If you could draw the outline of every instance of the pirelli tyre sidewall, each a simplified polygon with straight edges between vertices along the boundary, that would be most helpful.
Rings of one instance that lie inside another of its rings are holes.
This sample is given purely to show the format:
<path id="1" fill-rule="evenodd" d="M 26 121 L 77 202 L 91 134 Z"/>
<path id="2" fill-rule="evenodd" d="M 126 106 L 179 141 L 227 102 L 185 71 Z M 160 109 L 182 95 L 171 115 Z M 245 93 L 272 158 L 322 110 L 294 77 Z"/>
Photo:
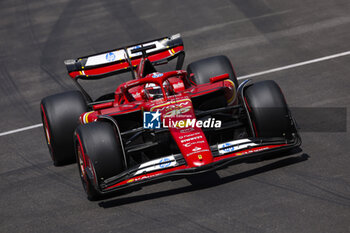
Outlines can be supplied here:
<path id="1" fill-rule="evenodd" d="M 234 82 L 236 90 L 238 86 L 238 83 L 236 75 L 233 67 L 230 61 L 226 56 L 222 55 L 218 56 L 215 56 L 203 59 L 190 63 L 187 67 L 187 69 L 188 75 L 193 74 L 194 74 L 192 81 L 198 84 L 210 83 L 210 78 L 213 77 L 227 73 L 229 74 L 229 78 Z"/>
<path id="2" fill-rule="evenodd" d="M 124 170 L 123 155 L 122 149 L 118 135 L 115 131 L 115 129 L 110 122 L 94 122 L 79 126 L 76 130 L 75 135 L 75 145 L 79 171 L 85 191 L 89 200 L 97 200 L 101 198 L 101 195 L 99 191 L 99 185 L 105 180 L 119 174 Z"/>
<path id="3" fill-rule="evenodd" d="M 74 131 L 79 124 L 79 118 L 81 114 L 87 111 L 87 104 L 81 92 L 77 91 L 70 91 L 46 97 L 41 101 L 41 105 L 40 107 L 44 131 L 45 138 L 53 161 L 55 166 L 63 165 L 74 162 L 75 158 L 74 143 L 73 139 Z"/>
<path id="4" fill-rule="evenodd" d="M 280 88 L 277 83 L 271 80 L 267 80 L 254 83 L 248 86 L 244 90 L 244 96 L 247 107 L 251 118 L 253 129 L 255 131 L 256 137 L 285 137 L 290 138 L 295 128 L 292 118 L 283 94 Z"/>

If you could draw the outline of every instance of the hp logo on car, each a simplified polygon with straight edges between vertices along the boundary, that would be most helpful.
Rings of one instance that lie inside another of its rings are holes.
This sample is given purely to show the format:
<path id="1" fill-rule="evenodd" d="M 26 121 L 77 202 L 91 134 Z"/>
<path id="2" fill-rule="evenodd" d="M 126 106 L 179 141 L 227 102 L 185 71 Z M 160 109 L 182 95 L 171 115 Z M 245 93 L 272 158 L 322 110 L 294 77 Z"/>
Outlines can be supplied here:
<path id="1" fill-rule="evenodd" d="M 164 158 L 159 161 L 160 165 L 158 165 L 162 168 L 169 167 L 171 163 L 170 159 L 168 158 Z"/>

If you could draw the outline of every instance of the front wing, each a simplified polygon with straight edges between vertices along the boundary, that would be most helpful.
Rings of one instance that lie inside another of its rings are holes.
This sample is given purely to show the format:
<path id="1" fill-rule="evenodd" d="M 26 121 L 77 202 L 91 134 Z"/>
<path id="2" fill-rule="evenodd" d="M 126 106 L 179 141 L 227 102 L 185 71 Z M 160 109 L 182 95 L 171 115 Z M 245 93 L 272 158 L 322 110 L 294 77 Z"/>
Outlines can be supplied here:
<path id="1" fill-rule="evenodd" d="M 126 171 L 114 177 L 105 180 L 98 188 L 99 192 L 103 193 L 107 193 L 119 190 L 133 188 L 131 187 L 143 186 L 147 184 L 151 184 L 174 178 L 180 178 L 189 175 L 197 174 L 217 170 L 226 167 L 231 164 L 243 162 L 254 157 L 261 157 L 268 153 L 286 151 L 301 145 L 301 139 L 299 135 L 295 135 L 293 139 L 289 140 L 279 138 L 261 139 L 256 139 L 252 140 L 248 139 L 242 139 L 217 145 L 211 146 L 211 150 L 213 157 L 213 162 L 199 167 L 191 167 L 187 165 L 182 154 L 171 155 L 147 162 Z"/>

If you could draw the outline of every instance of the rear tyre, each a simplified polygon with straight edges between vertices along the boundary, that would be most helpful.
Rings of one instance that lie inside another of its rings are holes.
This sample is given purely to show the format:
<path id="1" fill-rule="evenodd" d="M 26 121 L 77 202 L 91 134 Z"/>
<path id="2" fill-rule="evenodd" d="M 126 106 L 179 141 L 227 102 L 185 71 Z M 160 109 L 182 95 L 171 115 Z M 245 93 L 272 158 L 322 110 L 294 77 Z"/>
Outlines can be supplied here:
<path id="1" fill-rule="evenodd" d="M 87 105 L 83 96 L 80 91 L 69 91 L 44 98 L 41 102 L 41 113 L 45 136 L 52 160 L 55 166 L 67 164 L 75 161 L 75 157 L 73 135 L 74 131 L 79 124 L 79 118 L 81 114 L 87 111 Z"/>
<path id="2" fill-rule="evenodd" d="M 109 122 L 94 122 L 85 125 L 81 125 L 76 129 L 75 138 L 75 145 L 79 171 L 83 186 L 89 200 L 97 200 L 103 196 L 98 190 L 102 181 L 119 174 L 124 170 L 123 161 L 123 153 L 120 140 L 113 127 Z"/>
<path id="3" fill-rule="evenodd" d="M 291 115 L 286 103 L 284 96 L 279 86 L 273 80 L 268 80 L 255 83 L 245 88 L 244 93 L 245 99 L 247 106 L 252 122 L 256 137 L 285 137 L 290 138 L 294 129 L 295 129 Z"/>
<path id="4" fill-rule="evenodd" d="M 210 78 L 213 77 L 227 73 L 229 74 L 229 78 L 234 82 L 236 90 L 238 86 L 238 82 L 233 68 L 230 61 L 226 56 L 220 55 L 221 56 L 216 56 L 203 59 L 190 63 L 187 68 L 187 71 L 189 75 L 193 72 L 194 75 L 192 79 L 196 84 L 201 84 L 208 83 L 210 82 Z"/>

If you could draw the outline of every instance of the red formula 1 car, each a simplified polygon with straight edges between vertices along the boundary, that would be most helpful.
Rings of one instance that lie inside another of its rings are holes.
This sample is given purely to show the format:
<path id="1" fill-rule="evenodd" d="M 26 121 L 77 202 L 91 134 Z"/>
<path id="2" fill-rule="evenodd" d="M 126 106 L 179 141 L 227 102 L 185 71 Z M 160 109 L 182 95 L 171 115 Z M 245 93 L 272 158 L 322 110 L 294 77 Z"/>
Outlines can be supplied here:
<path id="1" fill-rule="evenodd" d="M 41 103 L 42 120 L 50 153 L 55 165 L 67 164 L 76 160 L 84 188 L 90 200 L 100 198 L 103 194 L 156 181 L 175 178 L 222 168 L 235 161 L 245 161 L 253 157 L 260 157 L 266 153 L 291 149 L 299 146 L 301 142 L 295 124 L 279 86 L 273 81 L 262 81 L 251 84 L 248 79 L 238 85 L 235 72 L 228 58 L 224 56 L 217 56 L 204 59 L 189 64 L 186 71 L 181 69 L 184 61 L 184 49 L 181 35 L 176 35 L 113 50 L 65 62 L 69 74 L 81 90 L 62 93 L 44 98 Z M 79 79 L 98 79 L 121 73 L 130 72 L 132 79 L 120 85 L 114 93 L 110 93 L 93 100 L 78 83 Z M 156 66 L 167 63 L 176 58 L 176 71 L 157 72 Z"/>

